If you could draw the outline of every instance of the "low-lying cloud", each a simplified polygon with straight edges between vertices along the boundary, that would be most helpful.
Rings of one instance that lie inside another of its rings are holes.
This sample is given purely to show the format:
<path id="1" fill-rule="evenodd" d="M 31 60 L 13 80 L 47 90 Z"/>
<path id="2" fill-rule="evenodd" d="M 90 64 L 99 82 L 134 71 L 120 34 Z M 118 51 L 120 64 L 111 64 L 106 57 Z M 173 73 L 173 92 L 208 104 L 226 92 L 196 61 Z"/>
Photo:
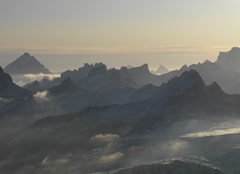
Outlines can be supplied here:
<path id="1" fill-rule="evenodd" d="M 37 92 L 34 96 L 34 98 L 45 100 L 49 99 L 47 97 L 48 91 L 47 90 L 42 92 Z"/>
<path id="2" fill-rule="evenodd" d="M 45 74 L 39 73 L 41 74 L 33 74 L 17 75 L 12 75 L 12 80 L 13 78 L 14 83 L 18 84 L 19 86 L 23 86 L 28 83 L 30 83 L 36 80 L 40 81 L 41 80 L 44 78 L 45 78 L 49 80 L 53 80 L 55 78 L 60 77 L 61 74 Z"/>

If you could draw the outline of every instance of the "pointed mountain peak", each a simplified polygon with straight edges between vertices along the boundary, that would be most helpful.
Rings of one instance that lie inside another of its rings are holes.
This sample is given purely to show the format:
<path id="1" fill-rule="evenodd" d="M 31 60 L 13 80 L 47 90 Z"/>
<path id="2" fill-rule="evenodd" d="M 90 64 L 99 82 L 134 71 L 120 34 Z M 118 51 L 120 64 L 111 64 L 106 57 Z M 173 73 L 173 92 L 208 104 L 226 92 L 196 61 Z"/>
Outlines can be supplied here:
<path id="1" fill-rule="evenodd" d="M 169 70 L 165 67 L 162 65 L 160 65 L 156 71 L 152 70 L 151 73 L 156 74 L 163 74 L 169 72 Z"/>
<path id="2" fill-rule="evenodd" d="M 188 68 L 186 64 L 182 66 L 179 71 L 184 71 Z"/>
<path id="3" fill-rule="evenodd" d="M 51 72 L 40 63 L 36 58 L 32 56 L 28 53 L 27 52 L 25 53 L 14 61 L 5 67 L 4 71 L 10 74 L 41 74 L 39 73 L 47 74 L 51 74 Z"/>
<path id="4" fill-rule="evenodd" d="M 55 96 L 67 94 L 71 94 L 79 92 L 83 92 L 81 93 L 84 94 L 88 92 L 84 90 L 82 90 L 74 84 L 74 83 L 71 79 L 70 77 L 69 77 L 65 79 L 61 84 L 56 86 L 49 89 L 49 94 L 47 95 Z"/>
<path id="5" fill-rule="evenodd" d="M 25 56 L 30 56 L 30 54 L 26 52 L 22 55 Z"/>
<path id="6" fill-rule="evenodd" d="M 213 63 L 209 60 L 207 59 L 203 62 L 206 63 Z"/>
<path id="7" fill-rule="evenodd" d="M 205 87 L 205 84 L 202 78 L 198 72 L 196 70 L 192 69 L 190 71 L 186 71 L 181 74 L 179 78 L 179 79 L 183 79 L 184 80 L 189 81 L 189 80 L 194 82 L 203 87 L 204 85 Z"/>
<path id="8" fill-rule="evenodd" d="M 208 94 L 217 95 L 224 94 L 224 93 L 219 85 L 215 82 L 213 82 L 213 83 L 205 88 L 205 90 Z"/>
<path id="9" fill-rule="evenodd" d="M 194 91 L 198 93 L 200 93 L 204 92 L 205 83 L 201 77 L 198 72 L 192 69 L 189 71 L 185 71 L 178 77 L 176 77 L 172 79 L 165 85 L 163 86 L 166 88 L 170 88 L 175 91 L 175 90 L 179 92 L 184 91 L 190 91 L 188 90 Z"/>

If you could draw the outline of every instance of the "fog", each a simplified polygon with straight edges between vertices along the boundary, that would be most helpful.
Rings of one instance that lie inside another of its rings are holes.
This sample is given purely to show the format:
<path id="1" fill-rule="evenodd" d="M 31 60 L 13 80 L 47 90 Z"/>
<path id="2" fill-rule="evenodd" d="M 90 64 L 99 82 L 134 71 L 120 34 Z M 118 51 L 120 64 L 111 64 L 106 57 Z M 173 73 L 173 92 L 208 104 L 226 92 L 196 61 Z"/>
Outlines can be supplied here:
<path id="1" fill-rule="evenodd" d="M 12 80 L 13 78 L 14 83 L 18 84 L 19 86 L 23 86 L 27 84 L 28 83 L 34 82 L 35 80 L 40 81 L 44 78 L 48 79 L 49 80 L 53 80 L 55 78 L 60 77 L 61 74 L 44 74 L 40 73 L 42 74 L 32 74 L 16 75 L 12 75 Z"/>
<path id="2" fill-rule="evenodd" d="M 202 163 L 202 165 L 214 165 L 208 158 L 215 158 L 219 152 L 219 148 L 226 148 L 226 150 L 235 149 L 240 141 L 234 139 L 237 137 L 228 136 L 230 132 L 238 137 L 239 137 L 238 132 L 231 130 L 236 121 L 239 123 L 239 120 L 234 120 L 227 122 L 217 121 L 217 124 L 214 120 L 206 122 L 203 120 L 191 120 L 189 121 L 183 121 L 161 130 L 156 130 L 139 136 L 133 135 L 124 137 L 111 133 L 111 129 L 108 129 L 107 134 L 98 134 L 91 136 L 82 127 L 83 131 L 72 132 L 72 140 L 70 137 L 60 138 L 54 137 L 54 135 L 48 136 L 42 135 L 48 139 L 47 146 L 43 145 L 46 149 L 51 144 L 59 143 L 65 146 L 63 151 L 57 149 L 53 150 L 49 153 L 44 150 L 48 156 L 38 158 L 39 154 L 35 153 L 36 157 L 32 156 L 27 160 L 29 164 L 18 169 L 18 172 L 23 171 L 33 171 L 36 167 L 41 171 L 48 173 L 54 173 L 71 171 L 74 173 L 79 173 L 103 171 L 107 171 L 113 168 L 127 168 L 133 166 L 147 165 L 159 163 L 160 164 L 171 164 L 171 161 L 177 160 L 188 161 L 192 161 L 192 163 Z M 225 137 L 215 134 L 207 136 L 198 134 L 198 136 L 187 136 L 193 134 L 204 127 L 213 127 L 214 124 L 215 129 L 224 127 L 227 133 Z M 32 158 L 39 159 L 40 166 L 36 166 L 34 163 L 30 162 Z M 44 127 L 33 131 L 47 133 Z M 219 161 L 219 163 L 224 162 L 225 166 L 228 159 L 224 161 Z M 90 144 L 83 143 L 84 138 Z M 195 129 L 193 129 L 192 125 L 193 121 L 195 124 Z M 41 137 L 40 133 L 33 136 Z M 98 133 L 104 130 L 98 129 Z M 73 145 L 75 144 L 80 147 L 77 148 Z M 185 127 L 178 127 L 181 125 L 185 125 Z M 211 156 L 209 156 L 209 151 L 211 151 Z M 2 163 L 2 167 L 6 165 Z M 57 134 L 58 137 L 61 134 Z M 204 137 L 210 137 L 207 139 Z M 228 142 L 226 147 L 226 141 Z M 29 143 L 25 143 L 26 146 Z"/>

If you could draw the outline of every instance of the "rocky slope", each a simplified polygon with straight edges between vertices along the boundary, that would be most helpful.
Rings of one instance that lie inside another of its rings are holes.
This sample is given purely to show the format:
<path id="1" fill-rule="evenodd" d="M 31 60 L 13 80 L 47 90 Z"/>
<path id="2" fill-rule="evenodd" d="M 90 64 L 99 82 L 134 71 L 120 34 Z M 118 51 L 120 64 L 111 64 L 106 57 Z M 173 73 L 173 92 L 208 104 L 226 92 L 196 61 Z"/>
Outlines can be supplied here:
<path id="1" fill-rule="evenodd" d="M 9 99 L 10 98 L 17 99 L 26 98 L 31 95 L 31 92 L 25 89 L 20 87 L 14 83 L 13 82 L 11 76 L 3 71 L 3 70 L 0 66 L 0 97 L 3 98 Z"/>

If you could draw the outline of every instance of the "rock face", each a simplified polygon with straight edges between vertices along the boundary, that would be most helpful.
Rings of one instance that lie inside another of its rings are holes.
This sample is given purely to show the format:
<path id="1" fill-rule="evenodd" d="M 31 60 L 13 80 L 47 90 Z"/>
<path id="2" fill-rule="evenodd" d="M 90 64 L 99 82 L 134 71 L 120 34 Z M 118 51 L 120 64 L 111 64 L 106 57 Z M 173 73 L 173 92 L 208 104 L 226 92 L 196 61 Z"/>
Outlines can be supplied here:
<path id="1" fill-rule="evenodd" d="M 29 55 L 31 54 L 27 53 L 24 53 L 23 55 L 16 59 L 16 60 L 5 67 L 4 71 L 12 75 L 21 74 L 37 74 L 41 73 L 46 74 L 51 74 L 51 72 L 40 63 L 35 57 Z"/>
<path id="2" fill-rule="evenodd" d="M 9 84 L 13 83 L 12 79 L 10 75 L 6 73 L 5 74 L 3 70 L 0 66 L 0 91 L 3 91 L 7 89 Z"/>
<path id="3" fill-rule="evenodd" d="M 240 71 L 240 48 L 236 47 L 234 47 L 228 52 L 220 52 L 217 60 L 215 63 L 221 67 L 225 69 L 229 69 L 237 71 Z"/>
<path id="4" fill-rule="evenodd" d="M 165 67 L 162 65 L 160 65 L 158 69 L 156 71 L 152 70 L 151 73 L 154 74 L 163 74 L 169 72 L 169 70 Z"/>
<path id="5" fill-rule="evenodd" d="M 52 96 L 57 96 L 61 95 L 81 93 L 82 94 L 87 94 L 89 93 L 85 90 L 82 90 L 74 84 L 70 77 L 66 79 L 65 79 L 60 85 L 53 87 L 49 89 L 49 95 Z"/>
<path id="6" fill-rule="evenodd" d="M 86 77 L 87 77 L 92 68 L 96 68 L 101 66 L 105 64 L 99 63 L 94 64 L 96 65 L 90 64 L 92 65 L 85 63 L 87 64 L 83 64 L 85 65 L 77 70 L 69 71 L 71 70 L 66 71 L 61 74 L 61 79 L 65 79 L 69 77 L 70 77 L 72 81 L 77 81 Z"/>
<path id="7" fill-rule="evenodd" d="M 139 67 L 129 69 L 129 72 L 132 78 L 134 79 L 140 77 L 144 75 L 146 75 L 150 74 L 148 67 L 148 64 L 145 64 Z"/>
<path id="8" fill-rule="evenodd" d="M 24 89 L 13 83 L 11 76 L 3 71 L 2 67 L 0 67 L 0 97 L 5 98 L 13 98 L 17 99 L 21 98 L 25 98 L 31 95 L 31 92 L 25 89 Z"/>

